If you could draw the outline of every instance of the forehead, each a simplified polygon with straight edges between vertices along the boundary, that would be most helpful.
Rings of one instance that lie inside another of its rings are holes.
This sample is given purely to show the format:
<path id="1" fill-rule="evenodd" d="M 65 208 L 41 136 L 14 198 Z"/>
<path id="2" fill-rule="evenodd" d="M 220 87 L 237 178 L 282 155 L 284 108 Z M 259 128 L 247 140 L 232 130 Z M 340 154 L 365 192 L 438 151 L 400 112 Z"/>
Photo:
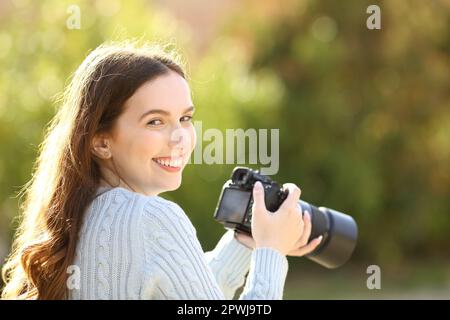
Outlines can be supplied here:
<path id="1" fill-rule="evenodd" d="M 168 73 L 157 77 L 145 83 L 140 87 L 136 91 L 125 103 L 125 113 L 140 115 L 145 112 L 154 108 L 166 110 L 170 112 L 177 112 L 183 110 L 192 105 L 191 95 L 189 86 L 186 80 L 178 74 L 172 71 Z"/>

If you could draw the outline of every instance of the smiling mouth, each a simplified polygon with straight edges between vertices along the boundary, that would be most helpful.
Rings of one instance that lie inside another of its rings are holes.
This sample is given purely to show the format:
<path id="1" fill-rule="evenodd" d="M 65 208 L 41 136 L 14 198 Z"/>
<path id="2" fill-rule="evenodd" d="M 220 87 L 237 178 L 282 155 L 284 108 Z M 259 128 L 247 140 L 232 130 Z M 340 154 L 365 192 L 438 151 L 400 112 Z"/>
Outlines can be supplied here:
<path id="1" fill-rule="evenodd" d="M 162 157 L 152 158 L 152 160 L 164 168 L 181 169 L 182 166 L 184 165 L 183 156 L 179 156 L 181 157 Z"/>

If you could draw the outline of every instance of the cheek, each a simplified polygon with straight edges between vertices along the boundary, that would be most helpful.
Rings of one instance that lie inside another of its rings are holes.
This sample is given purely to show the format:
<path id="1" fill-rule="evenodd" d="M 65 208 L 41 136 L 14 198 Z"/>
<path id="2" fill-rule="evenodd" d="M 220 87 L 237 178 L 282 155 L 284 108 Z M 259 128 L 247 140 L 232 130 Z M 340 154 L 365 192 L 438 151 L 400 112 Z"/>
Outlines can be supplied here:
<path id="1" fill-rule="evenodd" d="M 197 140 L 196 131 L 194 127 L 192 125 L 191 127 L 190 134 L 191 140 L 190 138 L 191 144 L 191 153 L 192 151 L 195 147 Z"/>
<path id="2" fill-rule="evenodd" d="M 131 138 L 129 142 L 133 149 L 132 153 L 136 155 L 143 160 L 149 159 L 158 154 L 159 150 L 163 149 L 165 138 L 161 133 L 153 131 L 142 131 L 141 133 Z"/>

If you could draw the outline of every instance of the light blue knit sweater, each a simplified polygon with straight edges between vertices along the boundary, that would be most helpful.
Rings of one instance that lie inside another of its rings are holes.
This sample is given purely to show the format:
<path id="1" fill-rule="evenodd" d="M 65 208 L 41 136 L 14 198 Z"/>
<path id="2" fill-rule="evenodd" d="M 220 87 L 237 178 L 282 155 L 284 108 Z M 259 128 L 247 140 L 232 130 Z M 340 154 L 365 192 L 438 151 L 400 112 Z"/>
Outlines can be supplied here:
<path id="1" fill-rule="evenodd" d="M 288 268 L 287 258 L 275 250 L 268 248 L 260 248 L 252 250 L 239 243 L 231 230 L 226 232 L 213 251 L 204 253 L 196 235 L 196 231 L 186 214 L 177 204 L 157 196 L 146 196 L 120 188 L 99 188 L 97 196 L 87 209 L 80 235 L 74 265 L 79 271 L 78 285 L 69 290 L 69 299 L 232 299 L 236 291 L 246 281 L 244 289 L 239 299 L 282 299 L 284 285 Z"/>

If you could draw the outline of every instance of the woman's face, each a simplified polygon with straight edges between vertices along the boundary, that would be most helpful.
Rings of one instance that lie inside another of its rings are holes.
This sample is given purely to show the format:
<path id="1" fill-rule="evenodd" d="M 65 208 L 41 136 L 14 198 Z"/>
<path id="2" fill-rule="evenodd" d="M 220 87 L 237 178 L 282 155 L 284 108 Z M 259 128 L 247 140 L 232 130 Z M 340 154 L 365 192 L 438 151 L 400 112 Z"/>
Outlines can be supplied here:
<path id="1" fill-rule="evenodd" d="M 181 183 L 183 170 L 195 146 L 196 140 L 196 134 L 191 120 L 194 111 L 189 87 L 185 79 L 171 70 L 168 74 L 162 75 L 144 84 L 126 101 L 123 112 L 118 118 L 113 130 L 110 147 L 112 157 L 115 167 L 122 179 L 135 191 L 148 195 L 156 195 L 163 192 L 177 189 Z"/>

